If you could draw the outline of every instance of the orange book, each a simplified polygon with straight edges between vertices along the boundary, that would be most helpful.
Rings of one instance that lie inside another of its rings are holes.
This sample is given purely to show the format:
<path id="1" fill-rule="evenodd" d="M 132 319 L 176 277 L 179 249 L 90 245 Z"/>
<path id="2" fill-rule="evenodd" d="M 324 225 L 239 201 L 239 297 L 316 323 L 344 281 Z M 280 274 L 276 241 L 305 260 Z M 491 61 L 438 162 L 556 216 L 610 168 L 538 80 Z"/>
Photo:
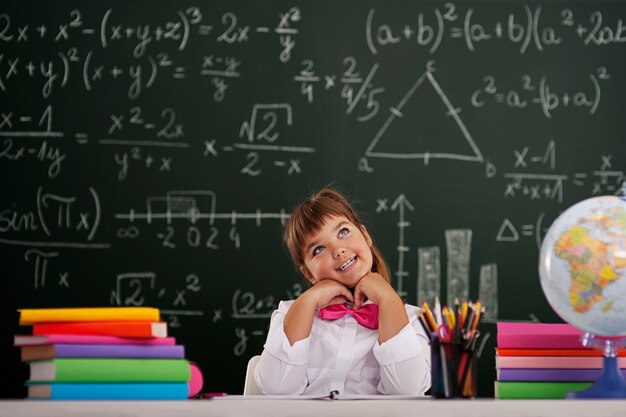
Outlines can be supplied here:
<path id="1" fill-rule="evenodd" d="M 67 322 L 45 323 L 35 323 L 33 326 L 33 335 L 62 334 L 87 335 L 114 336 L 125 337 L 167 337 L 167 323 L 163 322 L 143 321 L 98 321 L 96 322 Z"/>
<path id="2" fill-rule="evenodd" d="M 503 348 L 497 348 L 496 351 L 497 356 L 519 356 L 523 357 L 534 356 L 553 356 L 592 357 L 600 357 L 605 355 L 602 350 L 581 347 L 580 349 L 525 349 Z M 626 350 L 618 352 L 618 356 L 622 357 L 626 357 Z"/>
<path id="3" fill-rule="evenodd" d="M 86 321 L 159 321 L 159 309 L 146 307 L 80 307 L 76 308 L 49 308 L 27 309 L 19 309 L 20 316 L 19 325 L 27 325 L 40 322 L 63 322 Z"/>

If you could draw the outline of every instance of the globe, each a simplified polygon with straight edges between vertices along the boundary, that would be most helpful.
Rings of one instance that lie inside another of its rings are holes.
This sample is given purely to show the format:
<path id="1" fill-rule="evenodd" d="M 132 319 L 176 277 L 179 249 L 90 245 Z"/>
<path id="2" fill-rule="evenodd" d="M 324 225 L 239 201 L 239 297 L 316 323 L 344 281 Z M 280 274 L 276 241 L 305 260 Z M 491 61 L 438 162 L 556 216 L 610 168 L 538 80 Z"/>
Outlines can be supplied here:
<path id="1" fill-rule="evenodd" d="M 561 214 L 550 227 L 543 241 L 540 253 L 539 272 L 542 289 L 550 305 L 562 319 L 577 328 L 598 336 L 626 336 L 626 199 L 614 196 L 602 196 L 587 199 L 574 205 Z"/>

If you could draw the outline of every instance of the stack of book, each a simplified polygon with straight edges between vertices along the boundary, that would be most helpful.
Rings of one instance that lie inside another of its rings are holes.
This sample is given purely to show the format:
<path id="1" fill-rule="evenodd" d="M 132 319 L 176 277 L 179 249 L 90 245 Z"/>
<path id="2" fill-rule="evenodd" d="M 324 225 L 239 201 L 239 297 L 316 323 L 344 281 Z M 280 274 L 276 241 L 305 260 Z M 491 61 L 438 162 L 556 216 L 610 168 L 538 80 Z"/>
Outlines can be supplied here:
<path id="1" fill-rule="evenodd" d="M 21 359 L 30 366 L 30 379 L 26 382 L 29 399 L 77 400 L 94 399 L 186 399 L 189 394 L 189 386 L 191 371 L 189 361 L 185 360 L 184 346 L 176 344 L 175 338 L 167 337 L 167 324 L 160 321 L 159 309 L 143 307 L 107 307 L 97 308 L 20 309 L 20 325 L 32 325 L 32 335 L 15 335 L 13 344 L 21 349 Z"/>
<path id="2" fill-rule="evenodd" d="M 580 339 L 583 332 L 568 324 L 497 322 L 496 368 L 497 378 L 495 385 L 495 397 L 503 399 L 542 398 L 565 398 L 567 393 L 582 390 L 590 386 L 599 378 L 603 363 L 603 351 L 587 348 L 582 345 Z M 626 352 L 621 352 L 619 362 L 622 372 L 626 375 Z"/>

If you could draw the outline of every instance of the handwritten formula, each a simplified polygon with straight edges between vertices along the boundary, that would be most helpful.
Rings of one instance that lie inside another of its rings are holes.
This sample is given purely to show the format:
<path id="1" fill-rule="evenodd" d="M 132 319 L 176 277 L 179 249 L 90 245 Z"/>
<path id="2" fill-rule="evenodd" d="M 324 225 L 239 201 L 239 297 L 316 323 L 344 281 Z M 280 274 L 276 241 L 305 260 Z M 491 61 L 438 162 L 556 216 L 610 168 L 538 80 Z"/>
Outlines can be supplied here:
<path id="1" fill-rule="evenodd" d="M 210 375 L 232 374 L 262 349 L 272 312 L 281 300 L 296 299 L 308 287 L 282 244 L 282 232 L 294 206 L 314 190 L 331 183 L 356 200 L 365 222 L 390 267 L 394 288 L 408 303 L 481 299 L 486 307 L 485 326 L 500 320 L 555 320 L 536 276 L 538 251 L 549 225 L 570 205 L 592 196 L 617 194 L 626 178 L 626 26 L 626 3 L 617 1 L 537 2 L 436 1 L 432 2 L 341 1 L 245 2 L 107 2 L 96 4 L 21 2 L 13 0 L 0 6 L 0 245 L 5 315 L 21 307 L 61 307 L 71 305 L 156 306 L 174 334 Z M 214 390 L 237 393 L 241 382 L 233 377 Z"/>

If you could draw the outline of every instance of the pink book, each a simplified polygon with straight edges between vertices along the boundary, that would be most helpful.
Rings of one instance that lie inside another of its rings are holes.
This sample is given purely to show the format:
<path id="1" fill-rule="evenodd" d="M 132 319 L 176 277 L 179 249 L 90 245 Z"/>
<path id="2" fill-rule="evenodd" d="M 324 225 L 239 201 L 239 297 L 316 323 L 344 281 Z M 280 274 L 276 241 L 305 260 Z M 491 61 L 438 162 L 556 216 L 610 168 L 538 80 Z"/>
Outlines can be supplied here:
<path id="1" fill-rule="evenodd" d="M 134 338 L 109 336 L 79 335 L 50 334 L 46 335 L 14 335 L 14 346 L 44 345 L 45 344 L 95 344 L 118 345 L 149 345 L 172 346 L 176 344 L 175 337 L 153 338 Z"/>
<path id="2" fill-rule="evenodd" d="M 585 349 L 580 340 L 581 336 L 584 332 L 568 324 L 562 323 L 541 323 L 519 322 L 497 322 L 497 342 L 499 348 L 532 348 L 555 349 Z"/>
<path id="3" fill-rule="evenodd" d="M 603 357 L 576 357 L 572 356 L 562 357 L 520 356 L 521 357 L 509 356 L 496 356 L 496 369 L 512 368 L 513 369 L 527 368 L 534 369 L 601 369 L 603 366 Z M 626 368 L 626 357 L 620 357 L 618 360 L 618 366 L 621 368 Z"/>

